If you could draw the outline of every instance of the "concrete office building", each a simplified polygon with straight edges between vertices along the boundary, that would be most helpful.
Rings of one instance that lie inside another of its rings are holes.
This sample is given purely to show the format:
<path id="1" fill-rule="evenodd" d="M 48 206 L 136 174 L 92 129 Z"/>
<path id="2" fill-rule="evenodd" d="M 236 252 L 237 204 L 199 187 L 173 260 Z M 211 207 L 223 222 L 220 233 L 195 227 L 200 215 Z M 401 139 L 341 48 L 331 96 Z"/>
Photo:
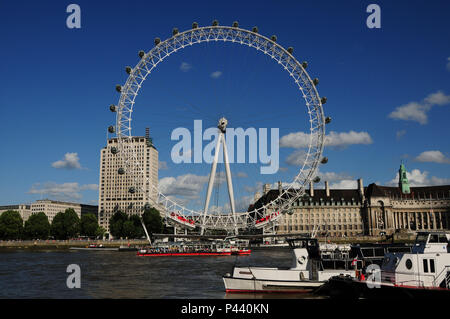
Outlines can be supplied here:
<path id="1" fill-rule="evenodd" d="M 47 199 L 38 200 L 31 204 L 31 214 L 35 214 L 40 212 L 44 212 L 48 219 L 50 223 L 52 222 L 57 213 L 61 212 L 65 212 L 65 210 L 70 208 L 74 210 L 77 214 L 80 219 L 82 215 L 89 213 L 94 214 L 96 217 L 98 213 L 98 206 L 94 205 L 88 205 L 77 203 L 66 202 L 58 201 Z"/>
<path id="2" fill-rule="evenodd" d="M 24 221 L 28 220 L 28 219 L 31 214 L 31 205 L 25 204 L 20 204 L 16 205 L 8 205 L 0 206 L 0 216 L 3 212 L 7 211 L 12 210 L 10 211 L 15 211 L 19 212 L 20 215 L 23 220 Z"/>
<path id="3" fill-rule="evenodd" d="M 150 203 L 156 199 L 157 194 L 156 190 L 158 185 L 158 152 L 152 143 L 147 127 L 145 136 L 138 136 L 134 137 L 125 143 L 125 151 L 134 148 L 134 154 L 136 154 L 135 163 L 139 166 L 138 170 L 142 172 L 137 180 L 134 173 L 125 171 L 121 156 L 119 153 L 119 147 L 117 138 L 108 139 L 107 146 L 102 149 L 100 153 L 99 206 L 99 224 L 109 232 L 109 220 L 114 213 L 119 210 L 130 215 L 136 214 L 141 215 L 145 204 Z M 130 192 L 131 186 L 134 192 Z"/>

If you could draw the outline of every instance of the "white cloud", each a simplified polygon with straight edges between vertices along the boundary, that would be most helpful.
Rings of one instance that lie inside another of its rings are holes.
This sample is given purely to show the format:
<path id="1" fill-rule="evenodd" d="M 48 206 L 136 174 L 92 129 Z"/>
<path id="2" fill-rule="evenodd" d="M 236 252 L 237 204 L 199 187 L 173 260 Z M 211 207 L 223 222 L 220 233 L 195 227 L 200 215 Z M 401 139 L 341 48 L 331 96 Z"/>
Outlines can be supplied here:
<path id="1" fill-rule="evenodd" d="M 410 186 L 416 187 L 423 186 L 430 186 L 450 184 L 450 179 L 444 178 L 440 178 L 433 176 L 430 178 L 428 177 L 429 173 L 426 171 L 421 172 L 419 169 L 413 169 L 411 172 L 407 172 L 407 176 Z M 391 180 L 386 185 L 393 186 L 397 186 L 399 179 L 399 175 L 397 171 L 396 177 Z"/>
<path id="2" fill-rule="evenodd" d="M 222 74 L 222 72 L 220 71 L 216 71 L 210 74 L 211 78 L 215 79 L 219 78 Z"/>
<path id="3" fill-rule="evenodd" d="M 293 133 L 290 133 L 286 135 L 281 137 L 280 142 L 280 147 L 299 148 L 303 148 L 308 147 L 310 139 L 310 135 L 303 132 L 297 132 Z"/>
<path id="4" fill-rule="evenodd" d="M 356 180 L 342 180 L 338 182 L 330 184 L 330 189 L 356 189 L 358 188 L 358 184 Z"/>
<path id="5" fill-rule="evenodd" d="M 430 111 L 433 106 L 437 105 L 441 106 L 443 105 L 450 104 L 450 96 L 446 95 L 440 91 L 428 95 L 422 102 L 410 102 L 404 105 L 397 107 L 394 111 L 389 114 L 389 118 L 408 121 L 414 121 L 419 123 L 423 125 L 428 123 L 428 117 L 427 113 Z"/>
<path id="6" fill-rule="evenodd" d="M 204 184 L 208 182 L 208 176 L 200 176 L 192 174 L 188 174 L 175 177 L 167 177 L 160 179 L 158 185 L 159 191 L 165 195 L 170 196 L 170 195 L 181 196 L 188 198 L 198 198 L 200 192 L 203 188 Z"/>
<path id="7" fill-rule="evenodd" d="M 159 161 L 158 164 L 158 169 L 161 170 L 166 170 L 168 169 L 167 162 L 163 161 Z"/>
<path id="8" fill-rule="evenodd" d="M 82 168 L 80 163 L 79 162 L 79 158 L 77 153 L 66 153 L 63 160 L 60 160 L 52 163 L 51 166 L 55 168 L 72 169 L 80 169 Z"/>
<path id="9" fill-rule="evenodd" d="M 306 159 L 306 152 L 303 150 L 297 150 L 292 153 L 286 158 L 286 163 L 290 165 L 297 166 L 302 166 Z"/>
<path id="10" fill-rule="evenodd" d="M 358 144 L 372 144 L 373 142 L 370 136 L 367 132 L 356 132 L 354 131 L 337 133 L 332 131 L 326 138 L 325 142 L 325 146 L 342 146 L 344 147 L 349 145 Z"/>
<path id="11" fill-rule="evenodd" d="M 239 198 L 235 199 L 235 210 L 237 213 L 242 212 L 246 212 L 248 209 L 249 205 L 253 203 L 254 197 L 250 195 L 248 196 L 243 196 Z M 231 208 L 229 202 L 228 202 L 221 206 L 217 206 L 213 205 L 209 207 L 208 212 L 213 213 L 231 213 Z"/>
<path id="12" fill-rule="evenodd" d="M 159 191 L 163 194 L 167 196 L 175 196 L 184 198 L 189 199 L 195 199 L 199 198 L 202 190 L 205 184 L 207 184 L 209 180 L 209 176 L 201 176 L 193 174 L 186 174 L 175 177 L 165 177 L 159 180 L 158 185 Z M 224 172 L 217 172 L 215 178 L 214 185 L 222 184 L 226 179 Z"/>
<path id="13" fill-rule="evenodd" d="M 192 65 L 186 62 L 182 62 L 180 66 L 180 70 L 184 72 L 188 72 L 191 68 L 192 70 Z"/>
<path id="14" fill-rule="evenodd" d="M 71 183 L 64 183 L 60 184 L 53 182 L 47 182 L 42 184 L 38 183 L 33 184 L 31 188 L 28 192 L 28 194 L 39 194 L 43 196 L 47 196 L 50 198 L 61 200 L 78 200 L 82 198 L 81 192 L 87 190 L 94 191 L 98 191 L 98 184 L 90 184 L 78 185 L 80 184 L 75 182 Z"/>
<path id="15" fill-rule="evenodd" d="M 319 171 L 317 175 L 318 176 L 321 178 L 321 181 L 325 181 L 334 182 L 339 181 L 352 180 L 356 182 L 357 181 L 352 178 L 354 177 L 344 172 L 339 173 L 333 172 L 325 172 L 323 173 Z"/>
<path id="16" fill-rule="evenodd" d="M 423 162 L 428 162 L 441 163 L 450 164 L 450 158 L 448 158 L 441 152 L 437 150 L 433 150 L 431 151 L 425 151 L 418 155 L 415 159 L 416 161 Z"/>
<path id="17" fill-rule="evenodd" d="M 448 56 L 447 61 L 446 67 L 449 72 L 450 70 L 450 56 L 449 58 Z"/>
<path id="18" fill-rule="evenodd" d="M 257 191 L 261 193 L 262 192 L 262 188 L 263 184 L 262 182 L 258 182 L 253 186 L 244 186 L 244 190 L 245 192 L 253 194 L 257 192 Z"/>
<path id="19" fill-rule="evenodd" d="M 340 132 L 340 133 L 332 131 L 325 138 L 324 146 L 341 147 L 346 147 L 350 145 L 359 144 L 372 144 L 373 140 L 367 132 L 356 132 L 352 130 L 348 132 Z M 303 132 L 296 132 L 294 133 L 290 133 L 286 135 L 281 137 L 280 142 L 280 147 L 299 148 L 305 148 L 309 146 L 310 139 L 311 139 L 310 135 Z M 314 140 L 311 141 L 314 143 Z"/>
<path id="20" fill-rule="evenodd" d="M 432 105 L 438 105 L 440 106 L 445 105 L 450 103 L 450 95 L 446 96 L 445 94 L 440 91 L 438 91 L 438 92 L 430 94 L 430 95 L 426 97 L 424 101 L 429 104 Z"/>

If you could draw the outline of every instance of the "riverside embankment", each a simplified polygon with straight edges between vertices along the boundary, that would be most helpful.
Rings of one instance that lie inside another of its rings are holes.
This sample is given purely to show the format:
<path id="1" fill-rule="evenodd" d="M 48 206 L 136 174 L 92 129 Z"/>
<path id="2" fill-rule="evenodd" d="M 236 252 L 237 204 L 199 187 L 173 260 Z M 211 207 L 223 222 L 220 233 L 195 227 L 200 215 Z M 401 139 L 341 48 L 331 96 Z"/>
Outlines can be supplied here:
<path id="1" fill-rule="evenodd" d="M 117 248 L 121 246 L 144 246 L 148 244 L 148 240 L 128 240 L 125 239 L 121 240 L 22 240 L 0 241 L 0 249 L 4 250 L 13 249 L 68 249 L 71 247 L 85 247 L 91 244 L 103 245 L 104 247 Z M 318 237 L 319 242 L 328 243 L 344 244 L 371 243 L 375 243 L 386 242 L 386 237 L 382 236 L 360 236 L 356 237 Z M 414 233 L 410 234 L 394 234 L 394 242 L 413 242 L 415 237 Z M 257 246 L 262 248 L 266 245 L 262 244 Z"/>

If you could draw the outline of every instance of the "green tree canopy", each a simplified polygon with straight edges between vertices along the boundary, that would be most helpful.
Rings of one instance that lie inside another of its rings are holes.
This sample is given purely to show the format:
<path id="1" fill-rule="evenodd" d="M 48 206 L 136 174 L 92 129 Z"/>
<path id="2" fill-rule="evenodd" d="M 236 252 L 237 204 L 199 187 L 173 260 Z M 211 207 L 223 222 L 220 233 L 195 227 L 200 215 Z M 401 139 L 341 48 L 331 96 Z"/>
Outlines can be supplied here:
<path id="1" fill-rule="evenodd" d="M 99 227 L 97 219 L 95 215 L 90 213 L 81 216 L 80 227 L 81 227 L 80 234 L 84 236 L 94 237 L 97 236 L 97 231 Z"/>
<path id="2" fill-rule="evenodd" d="M 135 237 L 135 228 L 133 222 L 134 221 L 128 220 L 123 223 L 122 233 L 122 237 L 133 238 Z"/>
<path id="3" fill-rule="evenodd" d="M 161 233 L 163 230 L 163 223 L 162 219 L 158 210 L 152 207 L 152 208 L 145 210 L 145 211 L 142 216 L 143 220 L 148 232 L 151 233 Z"/>
<path id="4" fill-rule="evenodd" d="M 129 220 L 133 223 L 134 231 L 132 238 L 140 238 L 144 236 L 144 230 L 142 226 L 141 219 L 142 218 L 138 215 L 131 215 Z"/>
<path id="5" fill-rule="evenodd" d="M 66 233 L 64 227 L 64 213 L 62 212 L 58 212 L 53 219 L 51 225 L 51 235 L 55 237 L 57 239 L 66 239 Z"/>
<path id="6" fill-rule="evenodd" d="M 57 239 L 66 239 L 74 237 L 78 235 L 80 231 L 80 220 L 77 214 L 73 209 L 69 208 L 70 209 L 66 209 L 64 213 L 60 212 L 56 214 L 56 215 L 53 219 L 51 227 L 51 234 Z"/>
<path id="7" fill-rule="evenodd" d="M 109 227 L 111 235 L 118 238 L 123 237 L 124 237 L 123 226 L 123 225 L 127 220 L 128 222 L 128 215 L 120 211 L 115 212 L 109 221 Z"/>
<path id="8" fill-rule="evenodd" d="M 70 238 L 78 236 L 80 232 L 80 219 L 74 209 L 70 208 L 65 210 L 64 215 L 64 225 L 66 232 L 68 238 Z"/>
<path id="9" fill-rule="evenodd" d="M 24 236 L 29 239 L 47 239 L 49 236 L 51 227 L 48 218 L 43 211 L 38 213 L 31 215 L 25 223 L 24 232 Z"/>
<path id="10" fill-rule="evenodd" d="M 20 239 L 23 234 L 23 221 L 21 217 L 19 212 L 10 210 L 3 212 L 0 216 L 0 239 Z"/>
<path id="11" fill-rule="evenodd" d="M 102 237 L 104 236 L 106 232 L 105 228 L 99 226 L 96 231 L 96 237 L 104 238 Z"/>

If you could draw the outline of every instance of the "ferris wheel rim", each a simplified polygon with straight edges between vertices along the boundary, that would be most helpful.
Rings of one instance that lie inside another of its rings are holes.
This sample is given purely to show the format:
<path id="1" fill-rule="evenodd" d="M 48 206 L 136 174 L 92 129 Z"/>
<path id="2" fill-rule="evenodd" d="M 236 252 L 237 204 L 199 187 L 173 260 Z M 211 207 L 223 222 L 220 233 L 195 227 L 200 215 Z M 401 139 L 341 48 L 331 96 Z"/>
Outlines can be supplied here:
<path id="1" fill-rule="evenodd" d="M 302 94 L 308 109 L 310 128 L 309 141 L 305 161 L 291 183 L 274 199 L 258 208 L 247 212 L 235 213 L 241 217 L 245 217 L 254 223 L 256 218 L 251 217 L 262 213 L 275 204 L 283 211 L 305 193 L 305 188 L 312 180 L 320 161 L 324 146 L 325 128 L 325 119 L 322 106 L 322 102 L 318 93 L 316 86 L 302 64 L 287 50 L 275 41 L 255 32 L 237 27 L 223 26 L 218 25 L 193 28 L 176 34 L 164 41 L 160 41 L 146 53 L 131 71 L 124 86 L 125 90 L 121 88 L 116 120 L 116 132 L 120 155 L 128 172 L 131 166 L 135 171 L 139 166 L 133 146 L 131 147 L 132 151 L 124 152 L 124 142 L 132 138 L 131 129 L 132 114 L 136 98 L 143 83 L 157 65 L 173 53 L 195 44 L 212 41 L 217 42 L 221 41 L 235 43 L 253 48 L 269 56 L 283 66 L 295 81 Z M 169 203 L 172 208 L 181 208 L 184 216 L 200 217 L 202 212 L 189 209 L 178 203 L 162 193 L 151 184 L 152 191 L 156 191 L 156 203 L 164 201 L 166 209 Z M 213 213 L 206 216 L 213 219 L 219 217 Z M 310 84 L 306 89 L 301 86 L 299 82 Z M 316 114 L 314 121 L 312 117 L 312 109 Z M 299 73 L 296 80 L 293 72 Z M 209 38 L 212 33 L 217 37 Z M 287 69 L 295 65 L 292 71 Z M 130 114 L 124 116 L 124 110 Z M 123 154 L 132 154 L 124 158 Z M 218 216 L 224 218 L 224 215 Z"/>

